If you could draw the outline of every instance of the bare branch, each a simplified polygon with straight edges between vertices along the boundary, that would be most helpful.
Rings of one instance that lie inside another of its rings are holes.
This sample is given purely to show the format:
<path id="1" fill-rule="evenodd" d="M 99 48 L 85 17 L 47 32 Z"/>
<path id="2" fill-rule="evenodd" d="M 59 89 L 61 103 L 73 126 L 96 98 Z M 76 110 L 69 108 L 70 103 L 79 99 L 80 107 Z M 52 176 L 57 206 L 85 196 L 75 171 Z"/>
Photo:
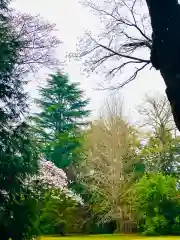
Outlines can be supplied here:
<path id="1" fill-rule="evenodd" d="M 97 3 L 93 0 L 84 0 L 83 5 L 91 9 L 95 13 L 99 15 L 104 28 L 98 36 L 93 36 L 92 34 L 88 33 L 81 39 L 77 53 L 70 55 L 84 61 L 85 68 L 84 70 L 89 73 L 95 71 L 98 73 L 104 74 L 104 77 L 112 80 L 119 74 L 126 72 L 127 76 L 122 78 L 121 82 L 112 88 L 122 87 L 136 78 L 137 74 L 149 64 L 150 64 L 149 53 L 152 43 L 150 35 L 151 31 L 149 23 L 149 18 L 147 18 L 147 10 L 145 5 L 143 5 L 141 0 L 102 0 Z"/>
<path id="2" fill-rule="evenodd" d="M 90 182 L 90 188 L 101 196 L 101 202 L 95 203 L 95 207 L 100 209 L 102 208 L 105 210 L 99 214 L 101 222 L 112 220 L 119 222 L 124 220 L 131 219 L 130 205 L 128 207 L 127 194 L 129 187 L 133 180 L 133 167 L 136 161 L 135 158 L 135 153 L 137 146 L 137 140 L 135 134 L 135 132 L 123 118 L 123 105 L 121 99 L 113 96 L 106 100 L 102 106 L 100 113 L 100 119 L 92 124 L 91 130 L 88 132 L 87 141 L 88 154 L 86 164 L 86 174 L 83 179 L 88 185 Z"/>
<path id="3" fill-rule="evenodd" d="M 170 105 L 168 99 L 164 96 L 160 96 L 159 94 L 155 96 L 152 96 L 146 95 L 144 103 L 140 106 L 138 108 L 139 113 L 144 117 L 144 121 L 143 126 L 147 126 L 151 127 L 156 136 L 156 134 L 159 129 L 165 129 L 165 130 L 170 132 L 173 130 L 175 130 L 175 125 L 174 123 Z"/>
<path id="4" fill-rule="evenodd" d="M 97 44 L 99 46 L 112 53 L 115 55 L 117 55 L 117 56 L 125 58 L 130 59 L 137 61 L 139 61 L 139 63 L 143 62 L 148 63 L 150 63 L 150 60 L 148 60 L 140 58 L 134 57 L 132 56 L 119 53 L 112 49 L 111 49 L 108 47 L 102 44 L 98 43 L 94 40 Z"/>
<path id="5" fill-rule="evenodd" d="M 117 86 L 110 86 L 107 88 L 106 88 L 102 86 L 100 86 L 102 87 L 98 89 L 101 90 L 118 90 L 118 89 L 123 87 L 135 79 L 140 71 L 144 69 L 149 63 L 145 63 L 142 67 L 135 69 L 137 70 L 133 73 L 134 74 L 127 79 L 129 80 L 127 80 L 121 84 L 122 83 L 115 85 Z M 124 66 L 123 67 L 122 65 L 118 67 L 111 70 L 109 73 L 109 74 L 113 75 L 111 74 L 116 74 L 119 70 L 123 68 Z M 136 63 L 134 62 L 127 62 L 125 63 L 123 64 L 125 65 L 133 63 Z"/>
<path id="6" fill-rule="evenodd" d="M 22 47 L 19 53 L 17 64 L 21 67 L 21 71 L 25 73 L 38 71 L 39 68 L 45 67 L 52 68 L 56 67 L 61 63 L 56 59 L 55 54 L 55 50 L 61 42 L 57 38 L 53 36 L 55 29 L 55 25 L 47 23 L 38 16 L 32 16 L 27 14 L 15 13 L 12 10 L 10 20 L 12 27 L 12 31 L 14 31 L 14 38 L 22 43 Z"/>

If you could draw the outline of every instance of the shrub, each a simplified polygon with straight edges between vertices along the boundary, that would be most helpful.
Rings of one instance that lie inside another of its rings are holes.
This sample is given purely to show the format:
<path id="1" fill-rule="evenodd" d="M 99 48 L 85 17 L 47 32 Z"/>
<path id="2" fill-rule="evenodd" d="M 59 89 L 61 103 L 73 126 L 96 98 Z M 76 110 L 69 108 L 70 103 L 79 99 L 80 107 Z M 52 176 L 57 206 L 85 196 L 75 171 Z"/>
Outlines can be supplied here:
<path id="1" fill-rule="evenodd" d="M 77 218 L 78 212 L 77 213 L 78 206 L 76 201 L 69 197 L 65 195 L 62 191 L 56 189 L 52 189 L 45 192 L 43 200 L 41 200 L 39 207 L 39 215 L 38 224 L 40 231 L 42 235 L 49 234 L 59 234 L 64 235 L 73 231 L 73 226 L 75 223 Z"/>
<path id="2" fill-rule="evenodd" d="M 146 235 L 171 234 L 176 233 L 180 231 L 180 227 L 178 223 L 179 219 L 180 209 L 180 202 L 178 197 L 178 192 L 176 179 L 171 176 L 165 176 L 161 174 L 150 174 L 142 177 L 140 181 L 133 186 L 133 205 L 135 213 L 135 216 L 138 222 L 139 228 L 142 233 Z"/>

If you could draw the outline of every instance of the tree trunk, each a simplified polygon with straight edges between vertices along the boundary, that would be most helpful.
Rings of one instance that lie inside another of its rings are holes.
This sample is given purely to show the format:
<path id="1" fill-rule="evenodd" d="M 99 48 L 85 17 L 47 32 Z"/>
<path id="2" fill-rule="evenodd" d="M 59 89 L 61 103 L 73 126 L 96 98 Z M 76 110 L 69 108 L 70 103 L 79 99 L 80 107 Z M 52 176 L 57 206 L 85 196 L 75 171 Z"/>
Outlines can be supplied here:
<path id="1" fill-rule="evenodd" d="M 121 233 L 122 227 L 122 225 L 120 219 L 119 219 L 117 220 L 116 221 L 116 233 Z"/>
<path id="2" fill-rule="evenodd" d="M 180 32 L 178 29 L 180 21 L 180 5 L 178 4 L 178 0 L 146 0 L 150 15 L 153 34 L 152 40 L 153 39 L 151 51 L 151 60 L 152 64 L 156 69 L 160 71 L 166 85 L 166 93 L 171 106 L 172 111 L 175 123 L 178 129 L 180 130 Z"/>

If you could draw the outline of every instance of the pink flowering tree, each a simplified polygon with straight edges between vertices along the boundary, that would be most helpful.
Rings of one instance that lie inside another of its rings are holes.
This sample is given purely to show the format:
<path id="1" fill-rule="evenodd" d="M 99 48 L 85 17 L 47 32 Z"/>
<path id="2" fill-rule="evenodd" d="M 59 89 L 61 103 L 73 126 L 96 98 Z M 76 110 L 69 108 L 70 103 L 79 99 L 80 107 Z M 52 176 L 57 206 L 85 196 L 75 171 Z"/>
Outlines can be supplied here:
<path id="1" fill-rule="evenodd" d="M 65 172 L 61 169 L 57 167 L 50 161 L 48 161 L 43 158 L 42 157 L 39 161 L 39 167 L 38 174 L 35 175 L 27 178 L 25 182 L 25 184 L 29 186 L 32 191 L 37 191 L 37 193 L 39 193 L 43 190 L 52 190 L 59 190 L 63 193 L 69 198 L 71 198 L 80 204 L 83 204 L 82 198 L 78 195 L 68 188 L 68 180 Z M 52 196 L 53 198 L 53 194 L 52 192 Z"/>

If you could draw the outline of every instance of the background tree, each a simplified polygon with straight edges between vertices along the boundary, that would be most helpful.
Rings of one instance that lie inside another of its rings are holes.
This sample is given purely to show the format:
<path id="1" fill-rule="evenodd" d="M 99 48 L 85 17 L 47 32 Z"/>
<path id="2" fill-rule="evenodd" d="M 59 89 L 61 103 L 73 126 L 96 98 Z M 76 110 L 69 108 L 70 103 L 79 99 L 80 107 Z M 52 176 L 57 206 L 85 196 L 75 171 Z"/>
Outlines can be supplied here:
<path id="1" fill-rule="evenodd" d="M 66 173 L 61 169 L 57 167 L 50 161 L 44 160 L 46 159 L 41 158 L 40 160 L 39 158 L 38 164 L 39 168 L 37 173 L 32 176 L 31 175 L 27 176 L 24 182 L 24 185 L 29 187 L 34 193 L 37 197 L 41 196 L 41 192 L 44 193 L 44 191 L 48 190 L 52 192 L 53 194 L 53 190 L 61 192 L 68 197 L 72 198 L 73 200 L 79 204 L 83 204 L 82 199 L 82 198 L 68 188 L 68 179 Z"/>
<path id="2" fill-rule="evenodd" d="M 146 95 L 145 101 L 139 108 L 139 112 L 143 118 L 143 126 L 149 127 L 149 132 L 145 138 L 146 144 L 142 148 L 142 157 L 145 161 L 146 170 L 151 171 L 159 171 L 168 174 L 174 174 L 178 175 L 179 169 L 178 171 L 179 161 L 179 136 L 176 136 L 176 132 L 177 130 L 174 123 L 171 111 L 170 105 L 166 97 L 162 96 L 152 96 Z"/>
<path id="3" fill-rule="evenodd" d="M 47 81 L 47 86 L 39 88 L 40 99 L 36 100 L 37 104 L 41 109 L 40 113 L 36 114 L 36 118 L 33 118 L 35 122 L 35 126 L 37 130 L 38 136 L 41 142 L 44 143 L 44 148 L 42 149 L 48 159 L 55 163 L 58 167 L 65 168 L 73 164 L 76 165 L 76 161 L 78 161 L 81 157 L 81 148 L 80 150 L 82 139 L 82 127 L 86 126 L 87 122 L 83 119 L 89 115 L 90 111 L 86 109 L 88 104 L 88 100 L 84 99 L 83 92 L 79 87 L 79 84 L 70 82 L 67 76 L 60 73 L 56 73 L 58 74 L 51 75 Z"/>
<path id="4" fill-rule="evenodd" d="M 171 176 L 164 176 L 161 174 L 149 174 L 151 175 L 146 175 L 141 178 L 140 181 L 133 186 L 132 202 L 135 211 L 135 215 L 140 229 L 145 235 L 179 234 L 180 229 L 179 224 L 179 218 L 180 204 L 178 196 L 180 191 L 177 188 L 177 184 L 176 179 Z"/>
<path id="5" fill-rule="evenodd" d="M 131 220 L 131 212 L 129 204 L 128 206 L 127 195 L 128 189 L 134 179 L 133 170 L 134 172 L 136 161 L 136 150 L 139 143 L 136 137 L 136 133 L 132 127 L 122 118 L 121 103 L 116 97 L 116 101 L 110 100 L 103 106 L 103 110 L 101 114 L 101 119 L 94 122 L 92 125 L 86 140 L 88 152 L 87 155 L 87 159 L 84 164 L 85 166 L 80 175 L 80 176 L 88 187 L 92 194 L 90 201 L 90 205 L 95 214 L 97 214 L 100 222 L 108 222 L 112 220 L 116 220 L 118 231 L 122 226 L 123 220 Z"/>
<path id="6" fill-rule="evenodd" d="M 142 117 L 143 124 L 141 125 L 144 127 L 148 127 L 153 133 L 156 137 L 163 141 L 163 138 L 167 131 L 171 133 L 176 135 L 176 131 L 177 129 L 174 123 L 170 105 L 166 96 L 157 93 L 153 95 L 146 94 L 144 100 L 144 102 L 139 106 L 138 107 L 138 111 L 139 113 Z"/>

